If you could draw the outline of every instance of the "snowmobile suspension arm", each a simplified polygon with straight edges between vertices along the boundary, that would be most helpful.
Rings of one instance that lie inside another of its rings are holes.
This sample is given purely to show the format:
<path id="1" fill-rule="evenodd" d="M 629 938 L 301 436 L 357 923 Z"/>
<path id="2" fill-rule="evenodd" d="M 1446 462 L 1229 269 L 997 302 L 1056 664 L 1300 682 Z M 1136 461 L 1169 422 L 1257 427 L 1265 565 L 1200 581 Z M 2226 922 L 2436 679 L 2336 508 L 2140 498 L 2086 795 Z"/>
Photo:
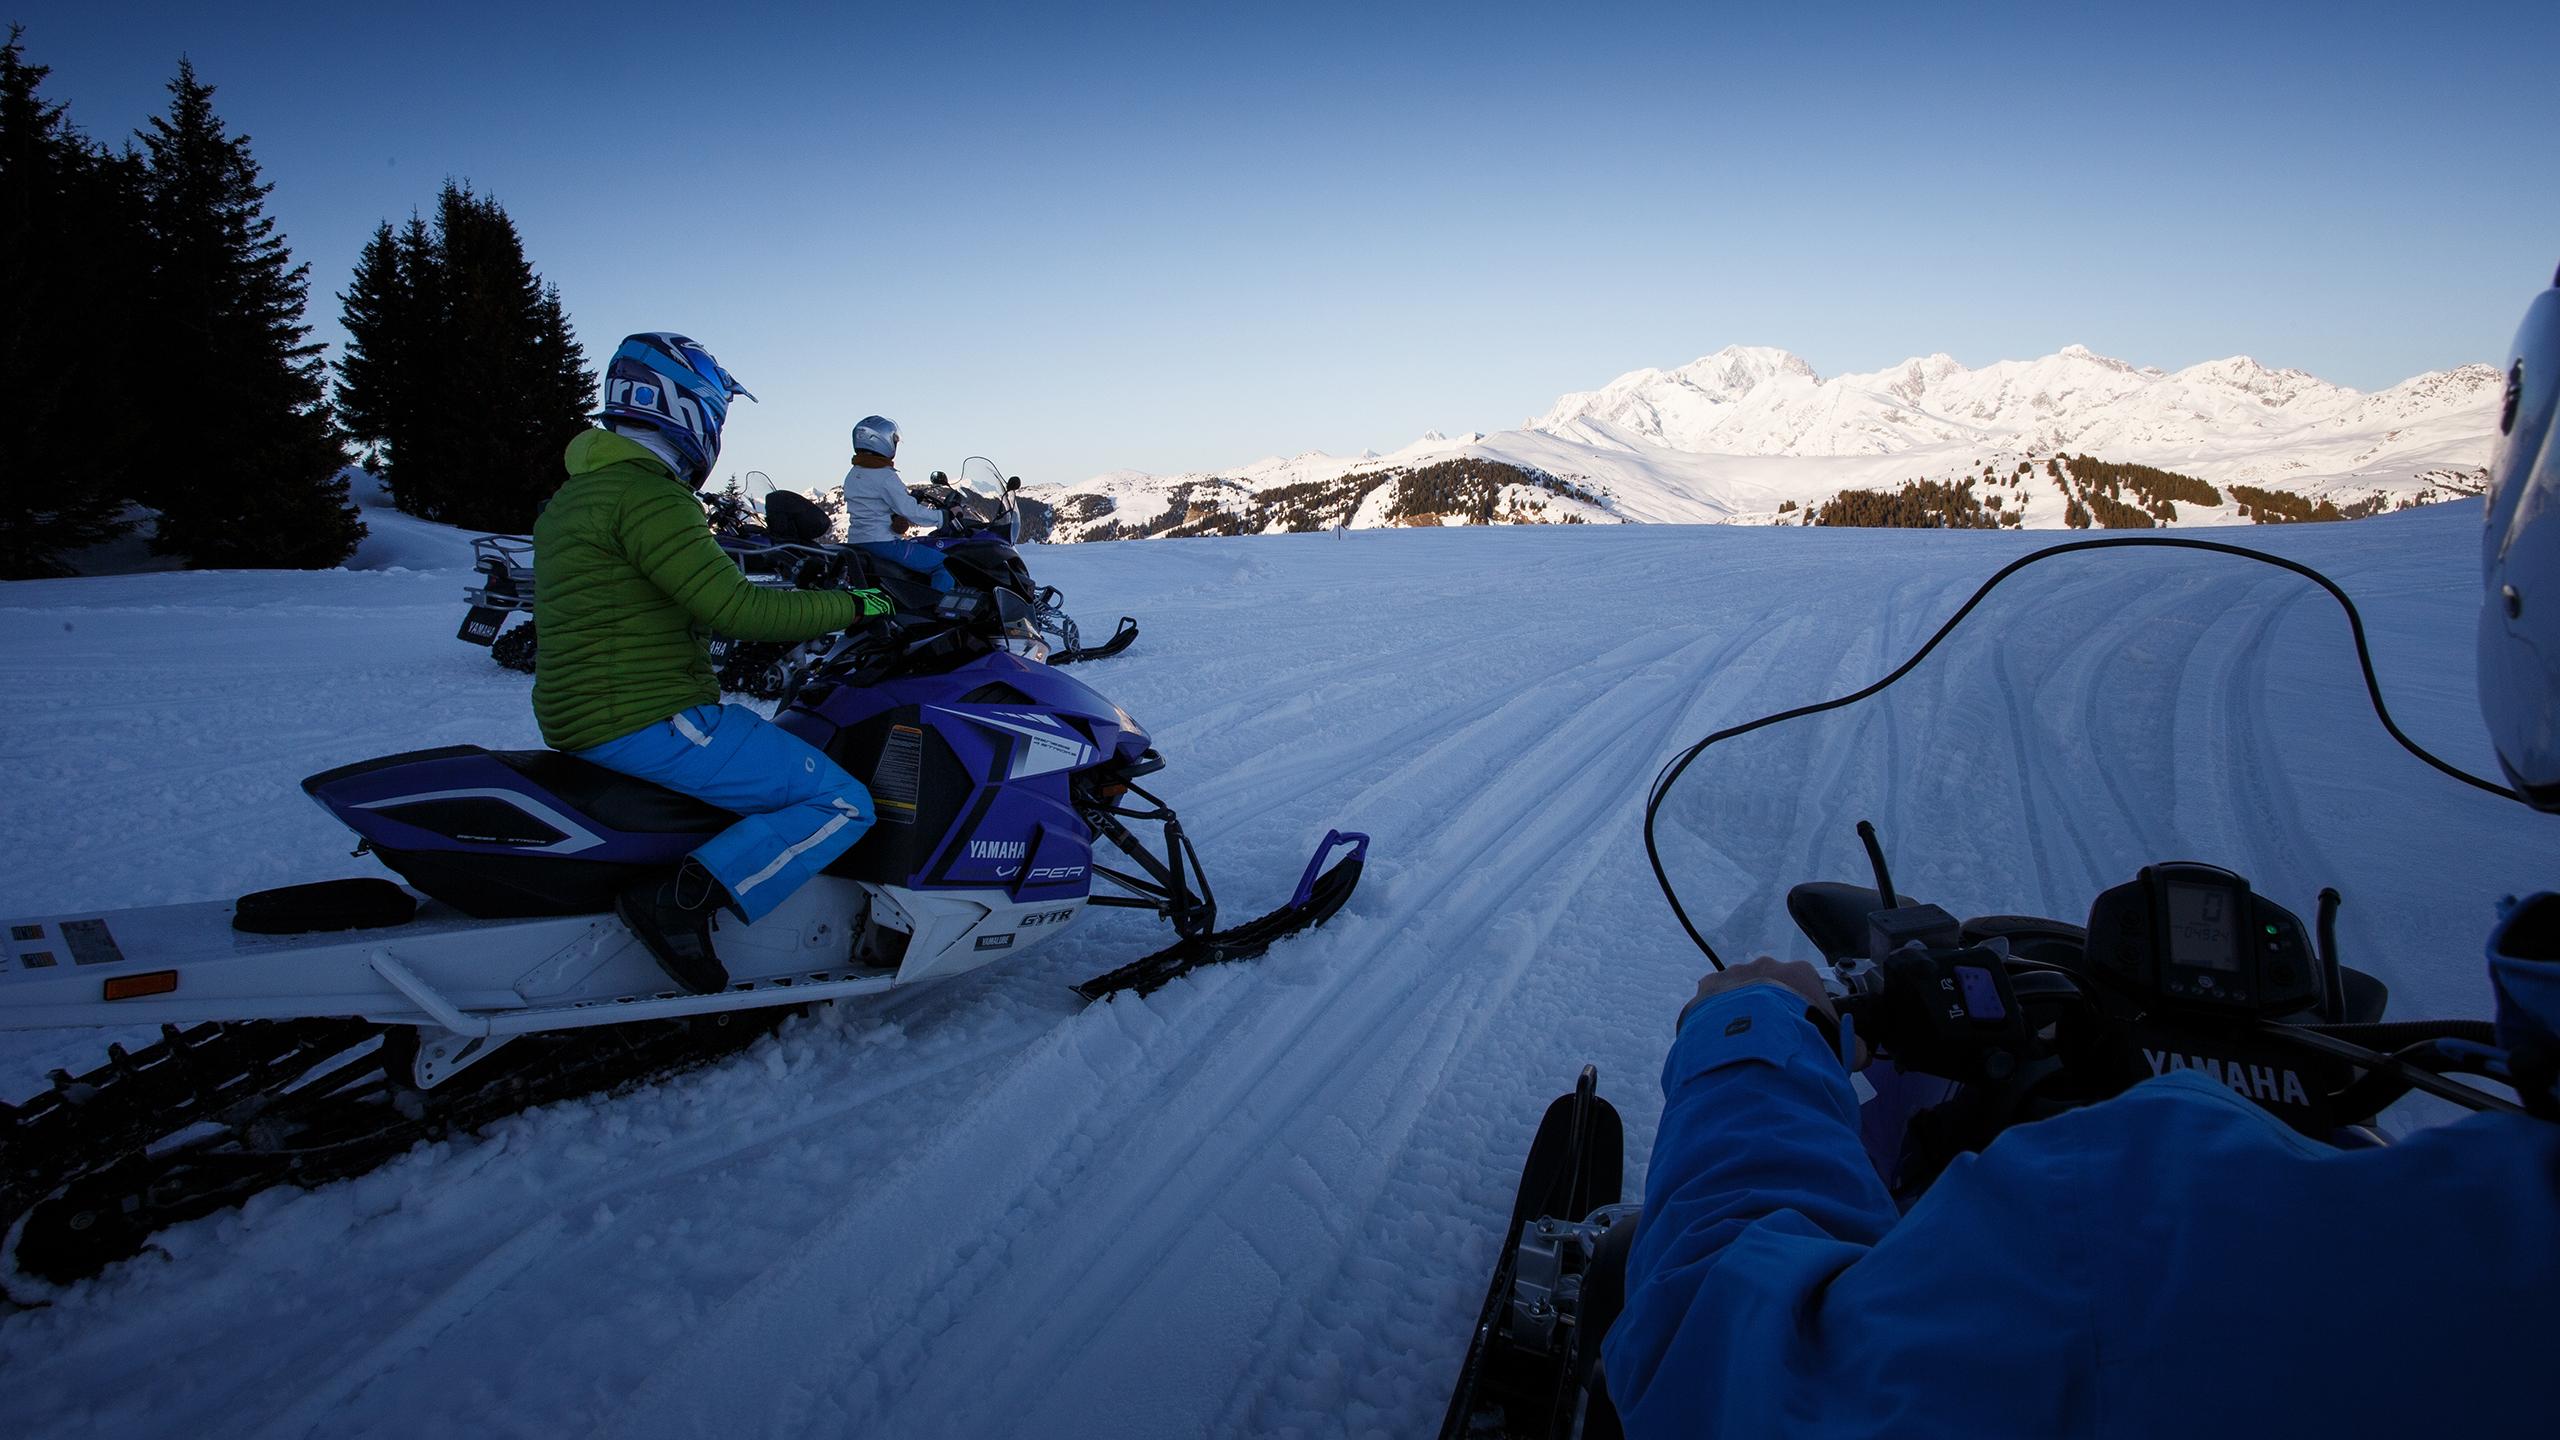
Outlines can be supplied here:
<path id="1" fill-rule="evenodd" d="M 1152 909 L 1174 922 L 1178 934 L 1186 939 L 1215 930 L 1216 899 L 1195 850 L 1174 812 L 1153 794 L 1130 782 L 1127 788 L 1154 808 L 1140 811 L 1102 803 L 1086 807 L 1086 822 L 1150 876 L 1153 883 L 1096 863 L 1093 874 L 1129 890 L 1136 897 L 1089 896 L 1088 903 Z M 1126 820 L 1160 823 L 1165 837 L 1166 859 L 1159 861 L 1121 821 Z"/>

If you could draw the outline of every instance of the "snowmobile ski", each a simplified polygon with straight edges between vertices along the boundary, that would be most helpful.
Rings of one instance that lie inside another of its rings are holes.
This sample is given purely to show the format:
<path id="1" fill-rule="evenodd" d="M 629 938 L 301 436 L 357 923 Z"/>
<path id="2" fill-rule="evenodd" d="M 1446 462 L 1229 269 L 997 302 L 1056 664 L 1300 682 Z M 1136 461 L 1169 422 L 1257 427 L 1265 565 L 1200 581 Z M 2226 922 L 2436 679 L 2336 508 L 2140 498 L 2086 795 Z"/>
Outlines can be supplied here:
<path id="1" fill-rule="evenodd" d="M 1224 930 L 1186 927 L 1186 912 L 1177 908 L 1170 913 L 1179 930 L 1188 930 L 1174 944 L 1076 986 L 1077 993 L 1090 1002 L 1122 992 L 1146 995 L 1195 968 L 1257 957 L 1276 941 L 1322 923 L 1340 909 L 1357 886 L 1363 870 L 1369 837 L 1365 833 L 1330 831 L 1313 853 L 1290 902 L 1260 917 Z M 1180 856 L 1189 852 L 1177 829 L 1169 826 L 1176 861 L 1169 879 L 1180 896 Z M 1336 850 L 1348 847 L 1351 853 L 1329 867 L 1325 864 Z M 1209 900 L 1196 911 L 1214 919 L 1214 900 Z M 1105 877 L 1129 887 L 1130 878 L 1106 873 Z M 1099 897 L 1092 903 L 1112 903 Z"/>
<path id="2" fill-rule="evenodd" d="M 1122 616 L 1112 638 L 1102 644 L 1088 647 L 1073 643 L 1049 653 L 1048 660 L 1051 665 L 1063 665 L 1113 657 L 1125 652 L 1138 636 L 1139 626 L 1132 616 Z"/>
<path id="3" fill-rule="evenodd" d="M 1582 1428 L 1584 1397 L 1577 1318 L 1582 1271 L 1569 1262 L 1577 1255 L 1587 1264 L 1590 1227 L 1575 1222 L 1620 1200 L 1623 1176 L 1623 1126 L 1615 1109 L 1597 1094 L 1596 1067 L 1584 1066 L 1573 1092 L 1553 1100 L 1532 1141 L 1501 1249 L 1440 1434 L 1442 1440 L 1568 1440 Z M 1523 1250 L 1535 1250 L 1540 1273 L 1528 1275 Z"/>

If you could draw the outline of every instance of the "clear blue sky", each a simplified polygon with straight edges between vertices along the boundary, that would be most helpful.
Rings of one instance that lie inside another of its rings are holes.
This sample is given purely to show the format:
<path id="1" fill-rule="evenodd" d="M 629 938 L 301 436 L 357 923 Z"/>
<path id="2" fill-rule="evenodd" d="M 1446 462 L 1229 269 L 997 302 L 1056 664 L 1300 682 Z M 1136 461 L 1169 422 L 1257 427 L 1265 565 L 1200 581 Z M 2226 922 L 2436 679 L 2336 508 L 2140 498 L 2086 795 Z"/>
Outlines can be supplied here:
<path id="1" fill-rule="evenodd" d="M 1501 429 L 1633 367 L 1678 364 L 1729 343 L 1780 344 L 1837 374 L 1944 348 L 1969 365 L 2046 354 L 2069 342 L 2166 368 L 2240 352 L 2370 389 L 2427 369 L 2499 357 L 2524 304 L 2560 262 L 2560 4 L 1847 6 L 1176 5 L 1031 11 L 960 4 L 753 6 L 19 3 L 29 56 L 90 135 L 117 141 L 159 108 L 180 54 L 191 56 L 232 128 L 250 133 L 296 255 L 312 265 L 319 333 L 336 338 L 336 300 L 372 227 L 426 206 L 449 175 L 501 200 L 594 353 L 632 329 L 678 328 L 706 342 L 764 401 L 734 411 L 722 471 L 758 468 L 805 487 L 840 475 L 850 422 L 878 410 L 905 425 L 911 473 L 984 451 L 1034 481 L 1237 465 L 1270 453 L 1398 447 L 1424 430 Z"/>

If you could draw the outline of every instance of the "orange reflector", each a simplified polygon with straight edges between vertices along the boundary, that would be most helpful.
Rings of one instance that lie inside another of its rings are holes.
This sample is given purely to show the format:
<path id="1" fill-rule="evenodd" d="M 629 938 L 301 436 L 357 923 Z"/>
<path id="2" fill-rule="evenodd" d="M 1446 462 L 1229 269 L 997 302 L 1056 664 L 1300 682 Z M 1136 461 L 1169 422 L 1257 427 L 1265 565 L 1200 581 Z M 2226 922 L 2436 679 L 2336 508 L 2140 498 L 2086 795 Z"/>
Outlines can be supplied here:
<path id="1" fill-rule="evenodd" d="M 104 999 L 109 1002 L 169 993 L 178 988 L 178 973 L 174 970 L 159 971 L 107 979 L 104 983 Z"/>

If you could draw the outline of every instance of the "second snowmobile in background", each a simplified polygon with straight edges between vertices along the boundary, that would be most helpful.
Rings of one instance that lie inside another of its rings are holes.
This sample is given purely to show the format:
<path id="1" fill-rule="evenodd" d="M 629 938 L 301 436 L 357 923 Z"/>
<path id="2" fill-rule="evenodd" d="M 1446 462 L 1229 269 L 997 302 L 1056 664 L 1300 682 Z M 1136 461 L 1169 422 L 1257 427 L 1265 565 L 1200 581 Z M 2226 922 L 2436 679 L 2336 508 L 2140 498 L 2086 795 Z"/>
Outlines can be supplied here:
<path id="1" fill-rule="evenodd" d="M 1133 617 L 1123 615 L 1109 640 L 1085 647 L 1077 624 L 1064 608 L 1063 597 L 1055 587 L 1033 585 L 1016 549 L 1024 541 L 1019 477 L 1006 477 L 991 460 L 975 455 L 963 462 L 958 485 L 936 484 L 917 488 L 917 498 L 946 510 L 946 525 L 918 541 L 942 551 L 970 558 L 983 569 L 997 569 L 1014 578 L 1017 588 L 1032 600 L 1034 626 L 1050 639 L 1048 663 L 1062 665 L 1112 657 L 1126 651 L 1137 638 L 1139 626 Z M 992 545 L 1001 543 L 1001 554 L 990 551 Z"/>
<path id="2" fill-rule="evenodd" d="M 1019 557 L 1018 479 L 1007 480 L 982 456 L 963 465 L 961 486 L 919 486 L 918 494 L 946 511 L 950 523 L 919 542 L 961 557 L 1030 600 L 1034 627 L 1047 637 L 1047 663 L 1062 665 L 1119 655 L 1137 639 L 1138 623 L 1124 615 L 1109 641 L 1087 647 L 1057 588 L 1034 585 Z M 832 520 L 818 504 L 798 492 L 776 487 L 762 472 L 749 472 L 745 484 L 706 498 L 720 544 L 753 583 L 781 588 L 832 583 L 845 573 L 844 548 L 827 540 Z M 538 663 L 538 633 L 533 617 L 536 572 L 529 536 L 486 535 L 473 539 L 475 582 L 463 593 L 469 607 L 456 638 L 489 647 L 498 664 L 530 675 Z M 706 643 L 723 691 L 776 700 L 788 695 L 829 643 L 826 639 L 793 646 L 735 640 L 714 634 Z"/>
<path id="3" fill-rule="evenodd" d="M 752 583 L 781 589 L 818 581 L 826 572 L 827 556 L 822 550 L 829 524 L 826 514 L 804 494 L 777 488 L 763 472 L 749 472 L 744 483 L 706 497 L 716 539 Z M 472 540 L 476 582 L 463 593 L 469 607 L 456 638 L 489 647 L 495 660 L 504 667 L 531 675 L 538 665 L 538 632 L 533 616 L 535 588 L 534 554 L 529 535 L 484 535 Z M 789 694 L 805 665 L 825 648 L 824 641 L 791 646 L 712 635 L 705 642 L 722 691 L 773 700 Z"/>

